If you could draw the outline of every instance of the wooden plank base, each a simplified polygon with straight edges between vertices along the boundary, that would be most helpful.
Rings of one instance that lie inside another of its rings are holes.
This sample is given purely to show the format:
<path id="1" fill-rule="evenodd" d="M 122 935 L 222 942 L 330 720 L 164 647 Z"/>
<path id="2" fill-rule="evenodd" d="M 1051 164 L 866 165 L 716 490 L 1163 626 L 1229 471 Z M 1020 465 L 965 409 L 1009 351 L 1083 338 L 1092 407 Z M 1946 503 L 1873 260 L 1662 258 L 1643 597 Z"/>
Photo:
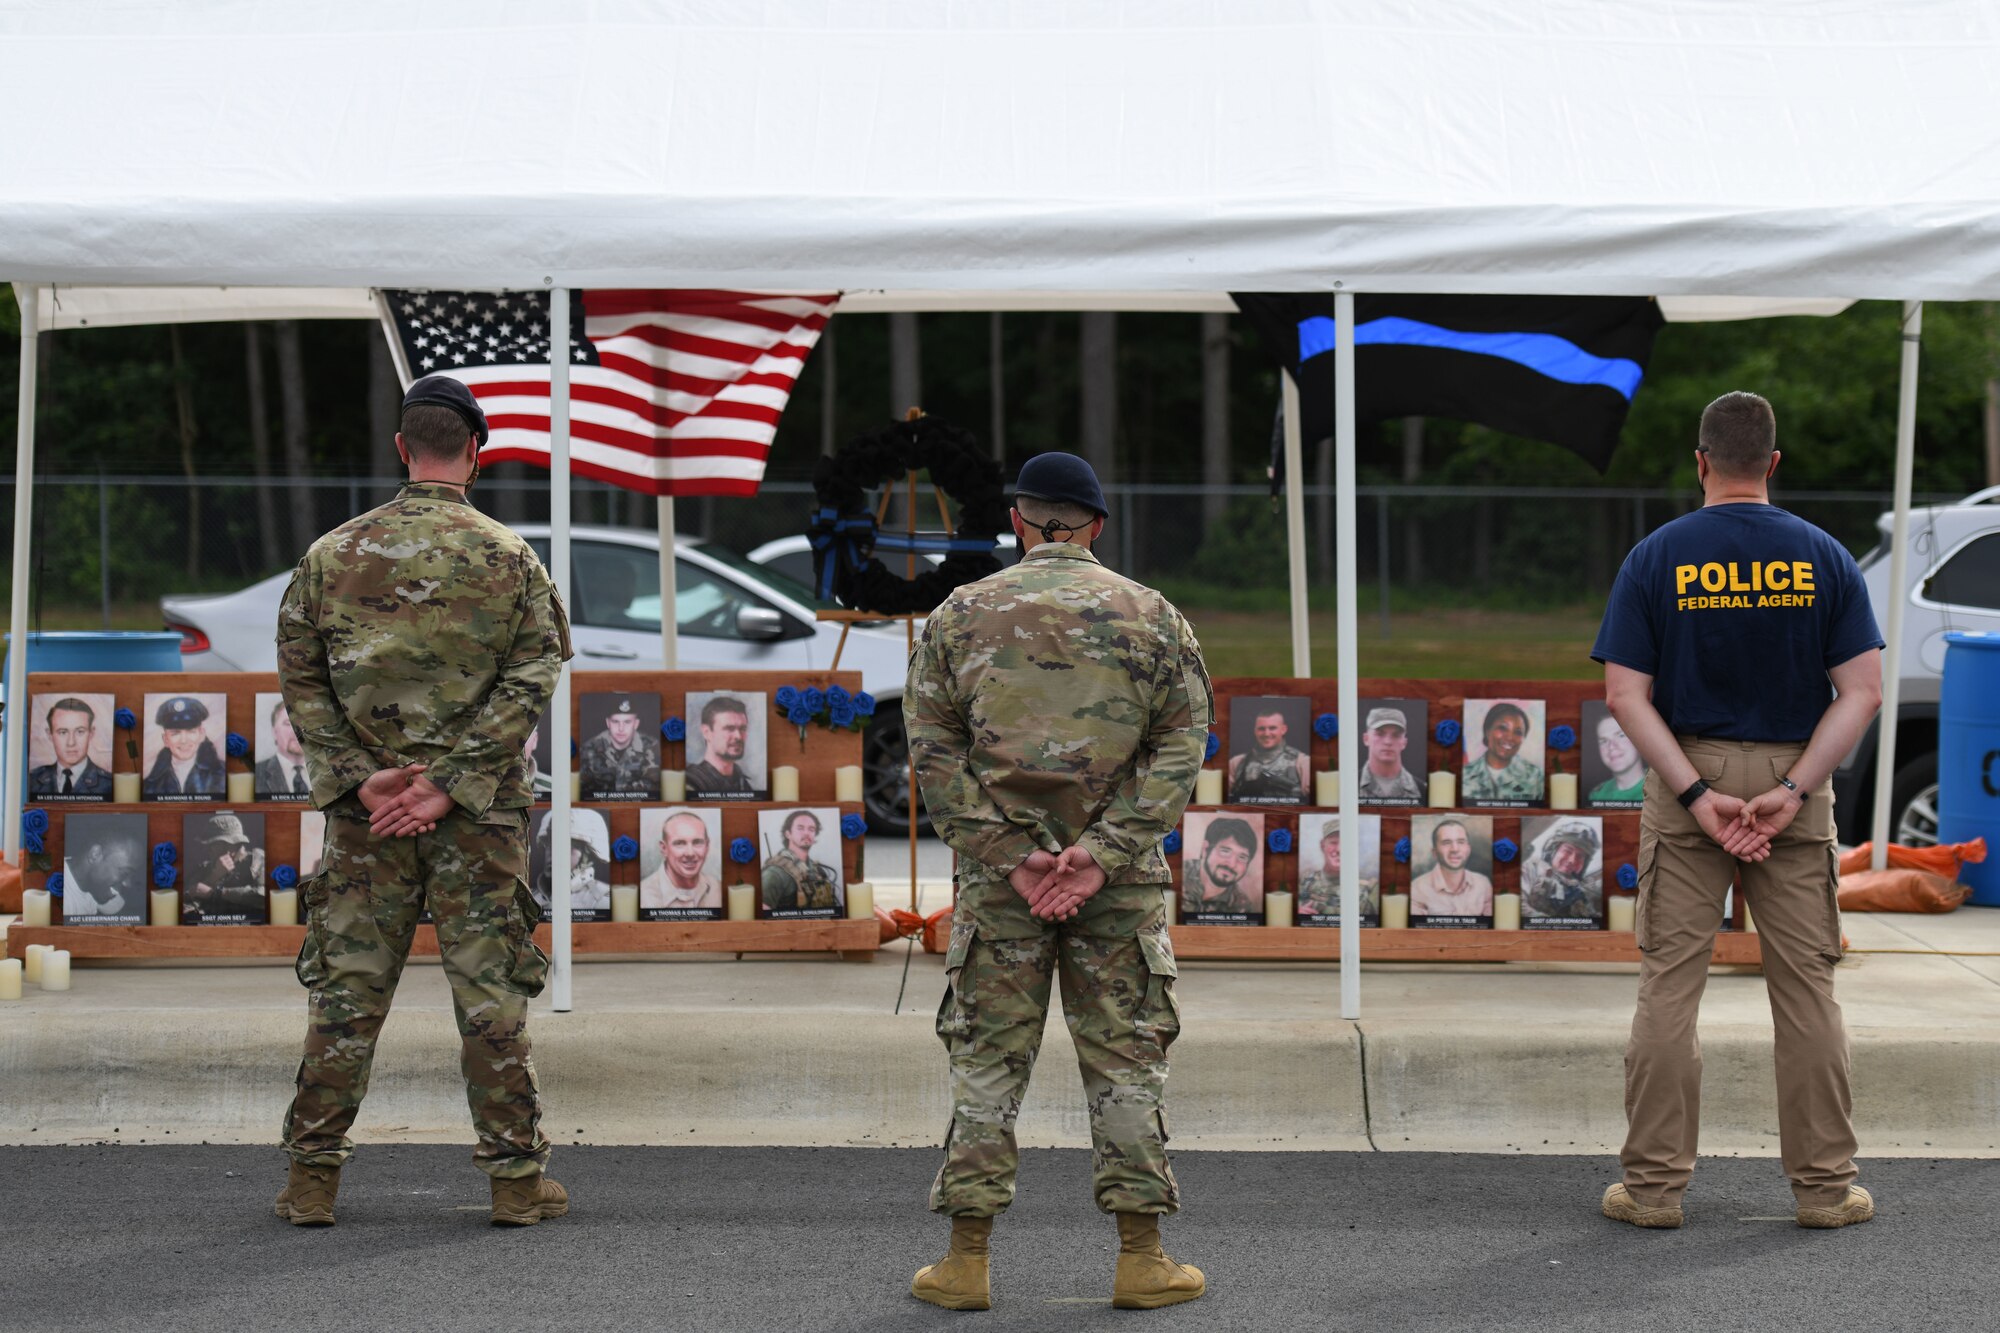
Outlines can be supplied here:
<path id="1" fill-rule="evenodd" d="M 861 920 L 773 920 L 750 922 L 579 923 L 573 926 L 573 947 L 576 954 L 727 953 L 809 952 L 838 954 L 847 961 L 870 962 L 879 946 L 879 925 L 873 917 Z M 295 958 L 304 940 L 303 926 L 72 926 L 26 927 L 15 924 L 7 936 L 8 955 L 22 958 L 29 944 L 45 944 L 69 951 L 74 958 Z M 434 928 L 420 924 L 411 949 L 414 956 L 436 956 L 439 951 Z M 550 945 L 550 928 L 544 924 L 535 935 L 545 949 Z"/>
<path id="2" fill-rule="evenodd" d="M 1602 931 L 1520 931 L 1363 928 L 1359 934 L 1363 962 L 1638 962 L 1640 958 L 1633 933 Z M 1339 930 L 1330 928 L 1178 925 L 1170 927 L 1176 957 L 1189 960 L 1339 961 Z M 1759 935 L 1732 931 L 1718 934 L 1711 962 L 1718 964 L 1761 966 Z"/>

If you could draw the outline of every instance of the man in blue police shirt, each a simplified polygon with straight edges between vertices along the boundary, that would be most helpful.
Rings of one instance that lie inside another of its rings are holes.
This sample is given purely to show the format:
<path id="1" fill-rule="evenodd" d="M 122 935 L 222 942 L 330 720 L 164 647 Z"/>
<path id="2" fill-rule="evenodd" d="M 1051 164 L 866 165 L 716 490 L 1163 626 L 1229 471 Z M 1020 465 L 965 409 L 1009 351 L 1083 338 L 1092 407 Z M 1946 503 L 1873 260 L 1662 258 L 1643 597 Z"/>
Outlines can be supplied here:
<path id="1" fill-rule="evenodd" d="M 1781 1155 L 1803 1227 L 1840 1227 L 1872 1218 L 1873 1200 L 1856 1181 L 1847 1038 L 1834 992 L 1834 966 L 1842 954 L 1830 772 L 1863 733 L 1880 705 L 1880 637 L 1855 560 L 1827 534 L 1770 503 L 1767 487 L 1780 459 L 1771 405 L 1753 393 L 1719 397 L 1703 413 L 1695 459 L 1705 506 L 1655 531 L 1630 552 L 1616 582 L 1592 656 L 1604 664 L 1609 708 L 1647 761 L 1636 929 L 1642 964 L 1637 1010 L 1626 1055 L 1627 1138 L 1621 1157 L 1624 1178 L 1603 1195 L 1604 1215 L 1644 1227 L 1678 1227 L 1696 1152 L 1701 1069 L 1695 1021 L 1725 895 L 1737 874 L 1759 930 L 1774 1027 Z"/>

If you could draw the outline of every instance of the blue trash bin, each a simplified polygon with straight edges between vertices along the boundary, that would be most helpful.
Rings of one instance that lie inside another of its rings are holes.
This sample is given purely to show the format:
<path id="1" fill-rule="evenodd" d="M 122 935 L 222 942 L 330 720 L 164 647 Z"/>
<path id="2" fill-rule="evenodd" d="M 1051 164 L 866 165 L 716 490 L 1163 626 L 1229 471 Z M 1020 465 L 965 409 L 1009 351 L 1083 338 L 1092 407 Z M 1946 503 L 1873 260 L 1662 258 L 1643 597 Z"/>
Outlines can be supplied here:
<path id="1" fill-rule="evenodd" d="M 1948 844 L 1984 837 L 1990 854 L 1985 862 L 1963 866 L 1960 878 L 1971 890 L 1970 903 L 2000 907 L 2000 634 L 1962 630 L 1945 634 L 1947 646 L 1941 687 L 1939 763 L 1939 838 Z"/>

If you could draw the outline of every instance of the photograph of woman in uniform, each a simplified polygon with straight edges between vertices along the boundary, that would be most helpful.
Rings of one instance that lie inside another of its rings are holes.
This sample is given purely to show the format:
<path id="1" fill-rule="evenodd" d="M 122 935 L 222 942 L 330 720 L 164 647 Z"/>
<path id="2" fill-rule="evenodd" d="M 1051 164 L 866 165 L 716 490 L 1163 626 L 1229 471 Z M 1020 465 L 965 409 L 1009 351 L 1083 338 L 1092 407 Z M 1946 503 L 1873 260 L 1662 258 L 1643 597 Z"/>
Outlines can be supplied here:
<path id="1" fill-rule="evenodd" d="M 30 701 L 31 723 L 28 746 L 28 795 L 37 802 L 106 803 L 113 799 L 111 730 L 116 701 L 110 694 L 36 695 Z"/>
<path id="2" fill-rule="evenodd" d="M 1295 918 L 1300 925 L 1338 927 L 1341 918 L 1340 881 L 1342 862 L 1339 813 L 1312 813 L 1301 816 L 1299 832 L 1300 879 Z M 1380 854 L 1382 819 L 1380 815 L 1360 815 L 1359 862 L 1360 898 L 1360 926 L 1373 927 L 1380 925 Z"/>
<path id="3" fill-rule="evenodd" d="M 1181 920 L 1190 923 L 1241 925 L 1261 924 L 1264 916 L 1264 855 L 1265 815 L 1227 812 L 1186 813 L 1183 818 L 1183 855 L 1181 863 Z"/>
<path id="4" fill-rule="evenodd" d="M 1545 780 L 1543 771 L 1545 703 L 1540 700 L 1466 700 L 1464 704 L 1464 761 L 1461 786 L 1461 804 L 1468 807 L 1515 808 L 1538 806 L 1545 803 Z"/>
<path id="5" fill-rule="evenodd" d="M 1309 700 L 1302 696 L 1243 696 L 1230 699 L 1230 751 L 1226 779 L 1226 800 L 1233 804 L 1304 804 L 1310 789 L 1310 759 L 1302 746 L 1309 745 Z"/>
<path id="6" fill-rule="evenodd" d="M 761 878 L 764 915 L 774 918 L 836 918 L 845 912 L 844 880 L 838 843 L 840 811 L 832 807 L 758 812 L 762 871 Z"/>
<path id="7" fill-rule="evenodd" d="M 688 797 L 697 800 L 766 800 L 769 793 L 766 768 L 767 698 L 762 692 L 690 692 L 685 699 L 688 718 L 686 788 Z"/>
<path id="8" fill-rule="evenodd" d="M 269 921 L 265 882 L 264 816 L 260 813 L 231 813 L 191 814 L 184 817 L 182 845 L 187 858 L 181 887 L 181 925 L 220 924 L 264 924 Z"/>
<path id="9" fill-rule="evenodd" d="M 150 867 L 146 849 L 148 821 L 144 814 L 76 814 L 64 820 L 64 891 L 61 901 L 62 925 L 143 925 L 147 923 Z"/>
<path id="10" fill-rule="evenodd" d="M 1581 716 L 1584 738 L 1581 779 L 1584 790 L 1583 804 L 1588 808 L 1605 809 L 1642 809 L 1647 765 L 1603 700 L 1584 701 Z"/>
<path id="11" fill-rule="evenodd" d="M 1449 928 L 1490 928 L 1492 924 L 1494 892 L 1491 878 L 1493 833 L 1490 815 L 1416 815 L 1411 820 L 1412 876 L 1410 912 L 1412 927 Z"/>
<path id="12" fill-rule="evenodd" d="M 674 807 L 642 810 L 640 818 L 641 875 L 639 905 L 641 920 L 721 920 L 724 904 L 721 882 L 721 851 L 720 812 L 716 810 Z"/>
<path id="13" fill-rule="evenodd" d="M 303 747 L 285 709 L 282 693 L 259 693 L 255 700 L 257 721 L 256 750 L 258 761 L 254 770 L 254 792 L 258 801 L 307 802 L 310 798 L 310 784 L 305 772 Z"/>
<path id="14" fill-rule="evenodd" d="M 574 922 L 610 921 L 611 917 L 610 842 L 604 815 L 598 811 L 572 808 L 571 817 L 569 866 L 571 915 Z M 552 914 L 553 886 L 556 864 L 550 845 L 554 812 L 540 809 L 532 815 L 529 872 L 529 889 L 546 920 Z"/>
<path id="15" fill-rule="evenodd" d="M 660 785 L 660 701 L 657 693 L 585 693 L 579 701 L 579 734 L 584 737 L 580 751 L 580 794 L 584 801 L 623 801 L 658 800 Z"/>
<path id="16" fill-rule="evenodd" d="M 200 801 L 221 799 L 226 793 L 226 770 L 223 756 L 226 737 L 226 695 L 219 693 L 191 695 L 146 694 L 144 700 L 146 721 L 144 732 L 142 799 L 150 801 Z"/>
<path id="17" fill-rule="evenodd" d="M 1602 818 L 1594 816 L 1558 815 L 1525 817 L 1522 821 L 1522 841 L 1527 845 L 1521 860 L 1522 925 L 1524 929 L 1601 930 L 1604 917 Z"/>

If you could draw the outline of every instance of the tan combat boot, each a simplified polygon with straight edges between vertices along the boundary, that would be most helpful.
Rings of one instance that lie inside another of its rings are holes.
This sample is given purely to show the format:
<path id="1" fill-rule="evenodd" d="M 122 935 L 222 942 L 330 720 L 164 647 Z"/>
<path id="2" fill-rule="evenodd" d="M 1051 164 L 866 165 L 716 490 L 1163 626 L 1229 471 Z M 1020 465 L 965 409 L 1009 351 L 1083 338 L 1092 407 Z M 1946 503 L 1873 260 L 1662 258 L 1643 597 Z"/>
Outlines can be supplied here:
<path id="1" fill-rule="evenodd" d="M 565 1188 L 540 1173 L 531 1176 L 503 1179 L 491 1178 L 491 1222 L 495 1225 L 530 1226 L 544 1219 L 564 1216 L 568 1210 L 568 1197 Z"/>
<path id="2" fill-rule="evenodd" d="M 1674 1229 L 1683 1226 L 1684 1215 L 1680 1206 L 1646 1207 L 1631 1197 L 1623 1182 L 1613 1184 L 1606 1189 L 1601 1204 L 1601 1212 L 1608 1218 L 1648 1229 Z"/>
<path id="3" fill-rule="evenodd" d="M 1123 1309 L 1153 1309 L 1197 1299 L 1205 1293 L 1205 1279 L 1200 1269 L 1176 1262 L 1164 1253 L 1160 1240 L 1157 1214 L 1116 1213 L 1121 1242 L 1115 1277 L 1113 1307 Z"/>
<path id="4" fill-rule="evenodd" d="M 931 1304 L 954 1310 L 990 1310 L 989 1243 L 993 1221 L 991 1217 L 956 1216 L 952 1220 L 952 1233 L 949 1251 L 941 1262 L 919 1269 L 911 1283 L 911 1295 Z"/>
<path id="5" fill-rule="evenodd" d="M 1869 1221 L 1875 1215 L 1871 1192 L 1859 1186 L 1850 1186 L 1846 1196 L 1839 1204 L 1831 1206 L 1800 1206 L 1796 1213 L 1796 1221 L 1800 1227 L 1816 1229 L 1831 1229 Z"/>
<path id="6" fill-rule="evenodd" d="M 330 1226 L 336 1223 L 333 1208 L 339 1185 L 340 1167 L 309 1166 L 295 1161 L 290 1163 L 287 1183 L 276 1198 L 275 1215 L 298 1226 Z"/>

